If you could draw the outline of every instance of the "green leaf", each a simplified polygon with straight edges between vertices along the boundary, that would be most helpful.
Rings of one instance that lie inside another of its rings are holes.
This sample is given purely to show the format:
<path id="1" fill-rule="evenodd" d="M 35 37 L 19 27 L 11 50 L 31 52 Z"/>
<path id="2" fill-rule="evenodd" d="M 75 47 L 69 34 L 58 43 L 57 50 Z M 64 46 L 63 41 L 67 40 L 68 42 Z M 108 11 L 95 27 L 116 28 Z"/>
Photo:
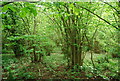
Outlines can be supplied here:
<path id="1" fill-rule="evenodd" d="M 9 29 L 11 29 L 11 26 L 9 25 L 6 27 Z"/>
<path id="2" fill-rule="evenodd" d="M 8 9 L 8 7 L 9 6 L 5 5 L 2 10 L 2 12 L 6 12 Z"/>
<path id="3" fill-rule="evenodd" d="M 20 16 L 23 17 L 24 17 L 31 11 L 27 8 L 29 7 L 25 7 L 21 9 Z"/>
<path id="4" fill-rule="evenodd" d="M 30 8 L 30 12 L 34 14 L 34 16 L 37 16 L 37 12 L 36 9 L 32 8 Z"/>
<path id="5" fill-rule="evenodd" d="M 16 12 L 16 9 L 12 6 L 14 5 L 8 5 L 8 9 L 9 8 L 14 12 Z"/>

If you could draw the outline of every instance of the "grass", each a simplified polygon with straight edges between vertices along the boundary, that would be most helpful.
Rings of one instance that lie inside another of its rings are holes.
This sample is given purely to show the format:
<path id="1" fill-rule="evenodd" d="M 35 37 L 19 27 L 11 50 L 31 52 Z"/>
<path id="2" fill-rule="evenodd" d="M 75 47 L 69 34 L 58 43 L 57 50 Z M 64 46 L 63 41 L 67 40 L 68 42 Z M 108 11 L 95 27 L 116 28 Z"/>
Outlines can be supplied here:
<path id="1" fill-rule="evenodd" d="M 51 56 L 46 56 L 44 60 L 44 62 L 55 68 L 59 67 L 57 66 L 65 65 L 66 64 L 66 60 L 64 60 L 64 55 L 62 54 L 51 54 Z"/>
<path id="2" fill-rule="evenodd" d="M 93 59 L 97 59 L 99 57 L 105 57 L 107 55 L 105 54 L 97 54 L 93 53 Z M 91 53 L 87 52 L 85 58 L 85 60 L 90 60 L 91 58 Z"/>

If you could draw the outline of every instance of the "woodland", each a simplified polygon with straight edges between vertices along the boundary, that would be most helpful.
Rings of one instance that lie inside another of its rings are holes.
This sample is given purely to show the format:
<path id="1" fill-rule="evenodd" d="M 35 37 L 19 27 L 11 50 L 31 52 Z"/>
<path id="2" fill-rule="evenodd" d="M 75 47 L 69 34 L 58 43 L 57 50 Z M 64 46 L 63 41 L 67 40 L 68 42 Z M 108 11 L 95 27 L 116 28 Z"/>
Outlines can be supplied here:
<path id="1" fill-rule="evenodd" d="M 14 81 L 18 80 L 22 81 L 31 79 L 36 81 L 41 80 L 51 81 L 56 79 L 68 81 L 70 79 L 80 80 L 83 79 L 87 80 L 87 79 L 91 81 L 95 79 L 103 81 L 104 80 L 111 80 L 115 81 L 120 80 L 119 64 L 120 56 L 120 2 L 102 2 L 104 1 L 96 2 L 31 2 L 24 2 L 20 1 L 18 2 L 0 2 L 0 7 L 1 11 L 0 14 L 2 22 L 1 26 L 2 34 L 2 53 L 0 57 L 2 57 L 2 72 L 2 79 L 8 81 Z"/>

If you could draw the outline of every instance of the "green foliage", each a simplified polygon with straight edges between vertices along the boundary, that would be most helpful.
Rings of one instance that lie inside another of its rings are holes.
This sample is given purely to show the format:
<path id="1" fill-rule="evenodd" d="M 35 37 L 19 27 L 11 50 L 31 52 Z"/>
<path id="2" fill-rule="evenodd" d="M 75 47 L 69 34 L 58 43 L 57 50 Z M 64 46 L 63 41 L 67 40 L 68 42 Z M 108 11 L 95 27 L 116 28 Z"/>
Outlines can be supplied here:
<path id="1" fill-rule="evenodd" d="M 44 62 L 48 64 L 53 68 L 56 68 L 60 65 L 66 64 L 66 60 L 63 60 L 64 55 L 56 54 L 53 55 L 44 57 L 44 59 L 45 57 Z"/>
<path id="2" fill-rule="evenodd" d="M 7 79 L 9 80 L 22 79 L 34 79 L 34 78 L 33 74 L 34 76 L 33 72 L 27 72 L 26 74 L 26 70 L 29 68 L 21 64 L 23 61 L 24 64 L 26 59 L 24 58 L 22 58 L 19 60 L 13 57 L 15 56 L 12 54 L 3 54 L 2 59 L 3 63 L 2 61 L 3 65 L 3 72 L 5 72 L 7 73 L 3 75 L 6 76 L 7 74 Z M 29 62 L 29 59 L 27 59 L 27 62 Z M 20 68 L 20 67 L 24 67 L 25 68 Z M 21 63 L 19 62 L 20 60 L 21 62 Z"/>
<path id="3" fill-rule="evenodd" d="M 100 2 L 96 3 L 70 2 L 45 2 L 47 3 L 42 2 L 38 3 L 22 2 L 3 2 L 4 6 L 2 7 L 2 11 L 0 14 L 3 23 L 2 26 L 3 38 L 2 36 L 3 42 L 3 48 L 2 53 L 9 53 L 10 50 L 15 54 L 3 54 L 2 63 L 3 61 L 3 78 L 13 79 L 26 79 L 47 78 L 61 78 L 80 79 L 87 78 L 91 79 L 96 78 L 94 79 L 100 78 L 109 80 L 110 79 L 119 79 L 118 65 L 118 60 L 120 56 L 119 47 L 118 40 L 119 42 L 119 32 L 114 28 L 119 27 L 118 21 L 119 23 L 119 16 L 116 10 L 111 9 L 111 5 L 117 9 L 116 3 L 109 3 L 110 5 L 104 3 L 104 4 Z M 90 60 L 92 59 L 89 52 L 95 52 L 96 50 L 100 51 L 98 55 L 93 53 L 93 61 L 96 67 L 94 67 Z M 66 71 L 65 67 L 69 67 L 67 65 L 71 67 Z M 18 58 L 14 58 L 22 56 L 24 57 Z M 83 54 L 86 54 L 85 59 Z M 94 42 L 97 41 L 97 44 Z"/>
<path id="4" fill-rule="evenodd" d="M 92 65 L 91 67 L 92 64 L 89 62 L 86 63 L 89 65 L 85 65 L 82 67 L 83 71 L 87 72 L 86 73 L 86 76 L 91 77 L 96 77 L 94 76 L 98 77 L 102 77 L 101 78 L 109 80 L 110 79 L 115 78 L 113 79 L 118 79 L 119 78 L 118 75 L 118 60 L 116 59 L 114 59 L 109 55 L 105 57 L 98 56 L 100 57 L 95 58 L 95 69 Z"/>

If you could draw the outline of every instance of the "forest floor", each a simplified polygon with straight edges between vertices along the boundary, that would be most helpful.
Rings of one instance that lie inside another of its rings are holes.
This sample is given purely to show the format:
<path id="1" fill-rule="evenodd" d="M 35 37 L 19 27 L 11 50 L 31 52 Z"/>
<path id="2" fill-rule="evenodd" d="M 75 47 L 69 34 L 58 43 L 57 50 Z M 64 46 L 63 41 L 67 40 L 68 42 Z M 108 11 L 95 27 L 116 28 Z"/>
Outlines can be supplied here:
<path id="1" fill-rule="evenodd" d="M 71 72 L 71 70 L 67 70 L 66 72 L 67 64 L 67 62 L 64 57 L 64 54 L 60 54 L 54 53 L 52 54 L 50 55 L 52 56 L 48 56 L 44 57 L 43 63 L 31 63 L 30 58 L 23 57 L 20 59 L 16 59 L 14 56 L 14 55 L 9 54 L 5 55 L 5 53 L 2 57 L 3 64 L 2 66 L 3 70 L 2 75 L 3 79 L 5 79 L 9 77 L 9 78 L 20 79 L 88 79 L 88 77 L 87 77 L 85 72 L 84 71 L 78 72 Z M 94 54 L 94 56 L 92 57 L 97 58 L 99 56 L 103 57 L 106 55 L 100 54 Z M 89 52 L 86 56 L 85 60 L 90 60 L 90 55 Z"/>

